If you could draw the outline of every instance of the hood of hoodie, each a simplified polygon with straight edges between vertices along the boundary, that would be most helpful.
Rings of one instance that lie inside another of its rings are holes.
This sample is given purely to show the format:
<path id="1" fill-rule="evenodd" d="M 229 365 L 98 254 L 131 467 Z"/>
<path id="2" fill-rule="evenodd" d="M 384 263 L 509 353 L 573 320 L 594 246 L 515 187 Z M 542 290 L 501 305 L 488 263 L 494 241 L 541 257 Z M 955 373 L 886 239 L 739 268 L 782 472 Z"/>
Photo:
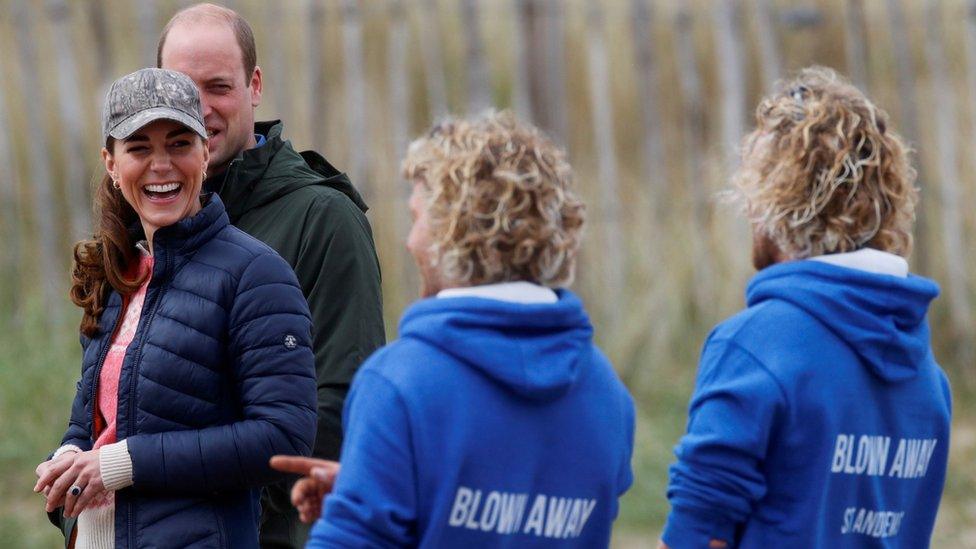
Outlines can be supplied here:
<path id="1" fill-rule="evenodd" d="M 348 196 L 362 212 L 366 212 L 368 208 L 361 196 L 351 183 L 348 177 L 333 166 L 323 157 L 314 151 L 296 152 L 289 141 L 282 139 L 283 124 L 278 120 L 267 122 L 256 122 L 254 131 L 266 137 L 266 144 L 244 151 L 238 159 L 233 160 L 224 173 L 216 175 L 205 183 L 205 189 L 219 193 L 223 200 L 232 224 L 249 210 L 260 207 L 303 187 L 321 185 L 333 188 Z"/>
<path id="2" fill-rule="evenodd" d="M 553 400 L 565 394 L 573 385 L 588 362 L 591 353 L 592 327 L 579 299 L 569 291 L 557 289 L 558 301 L 550 304 L 522 304 L 478 297 L 431 298 L 419 301 L 407 309 L 399 324 L 400 337 L 420 340 L 449 355 L 521 397 L 536 400 Z"/>
<path id="3" fill-rule="evenodd" d="M 798 307 L 817 319 L 851 347 L 873 374 L 889 383 L 913 379 L 929 350 L 929 330 L 926 317 L 929 306 L 940 290 L 933 281 L 913 275 L 905 277 L 874 273 L 812 260 L 801 260 L 777 264 L 760 271 L 749 283 L 746 293 L 747 304 L 751 307 L 772 299 L 785 301 Z"/>

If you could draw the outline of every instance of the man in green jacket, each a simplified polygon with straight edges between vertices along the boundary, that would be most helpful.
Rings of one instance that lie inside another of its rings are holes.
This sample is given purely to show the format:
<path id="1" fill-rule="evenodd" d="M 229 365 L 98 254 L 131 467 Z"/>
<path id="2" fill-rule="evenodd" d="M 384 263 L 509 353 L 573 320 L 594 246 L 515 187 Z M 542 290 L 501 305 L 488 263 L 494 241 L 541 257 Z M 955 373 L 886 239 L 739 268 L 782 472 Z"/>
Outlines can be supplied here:
<path id="1" fill-rule="evenodd" d="M 198 84 L 211 155 L 205 189 L 220 194 L 233 224 L 271 246 L 294 268 L 312 315 L 318 386 L 318 429 L 313 456 L 338 460 L 342 438 L 341 412 L 350 381 L 361 362 L 384 343 L 379 266 L 363 200 L 346 177 L 315 152 L 297 153 L 283 137 L 280 121 L 254 123 L 254 111 L 261 99 L 262 73 L 256 62 L 254 39 L 248 23 L 234 11 L 211 4 L 197 4 L 177 13 L 165 27 L 159 40 L 157 66 L 186 73 Z M 289 501 L 289 484 L 271 486 L 262 496 L 261 547 L 302 547 L 308 534 Z"/>

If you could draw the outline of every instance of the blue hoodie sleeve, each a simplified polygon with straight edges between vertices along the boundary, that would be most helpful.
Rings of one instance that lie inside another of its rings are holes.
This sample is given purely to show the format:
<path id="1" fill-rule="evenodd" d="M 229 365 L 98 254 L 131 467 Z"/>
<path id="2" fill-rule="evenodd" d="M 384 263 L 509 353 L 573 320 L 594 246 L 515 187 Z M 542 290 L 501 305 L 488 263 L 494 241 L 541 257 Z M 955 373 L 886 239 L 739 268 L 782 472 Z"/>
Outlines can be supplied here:
<path id="1" fill-rule="evenodd" d="M 697 383 L 690 403 L 688 430 L 675 449 L 677 461 L 670 469 L 670 481 L 667 495 L 672 507 L 662 539 L 672 549 L 705 548 L 712 538 L 734 543 L 736 527 L 747 519 L 754 504 L 764 496 L 766 488 L 762 467 L 777 422 L 787 410 L 787 400 L 781 386 L 765 367 L 732 340 L 706 342 L 702 356 Z"/>
<path id="2" fill-rule="evenodd" d="M 345 435 L 341 460 L 341 470 L 332 494 L 326 498 L 322 516 L 313 527 L 307 549 L 343 547 L 402 547 L 415 546 L 417 511 L 415 468 L 408 415 L 401 397 L 391 382 L 365 365 L 354 379 L 344 414 Z"/>

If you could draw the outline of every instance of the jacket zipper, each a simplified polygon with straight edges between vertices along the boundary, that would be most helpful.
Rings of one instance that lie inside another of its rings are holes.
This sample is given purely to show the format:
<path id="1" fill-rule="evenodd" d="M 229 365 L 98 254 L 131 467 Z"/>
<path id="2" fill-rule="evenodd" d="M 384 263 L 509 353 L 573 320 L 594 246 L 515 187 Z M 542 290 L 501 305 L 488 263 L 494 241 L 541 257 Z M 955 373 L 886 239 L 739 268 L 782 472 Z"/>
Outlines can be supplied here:
<path id="1" fill-rule="evenodd" d="M 126 429 L 126 438 L 132 435 L 131 425 L 133 425 L 135 410 L 137 377 L 145 339 L 159 305 L 167 287 L 161 281 L 159 289 L 153 297 L 145 323 L 142 327 L 138 349 L 133 361 L 130 376 L 129 407 Z M 131 498 L 127 502 L 127 514 L 129 547 L 136 547 L 134 527 L 134 510 Z M 167 252 L 166 256 L 164 270 L 159 274 L 168 276 L 170 268 L 170 260 L 171 254 Z"/>
<path id="2" fill-rule="evenodd" d="M 108 335 L 106 342 L 103 346 L 95 366 L 95 370 L 89 397 L 89 402 L 91 405 L 90 434 L 93 444 L 95 439 L 93 430 L 95 426 L 95 421 L 97 410 L 97 404 L 96 397 L 100 376 L 100 372 L 103 366 L 107 354 L 111 348 L 115 330 L 119 320 L 124 312 L 121 306 L 119 313 L 112 322 L 110 330 L 106 332 Z"/>

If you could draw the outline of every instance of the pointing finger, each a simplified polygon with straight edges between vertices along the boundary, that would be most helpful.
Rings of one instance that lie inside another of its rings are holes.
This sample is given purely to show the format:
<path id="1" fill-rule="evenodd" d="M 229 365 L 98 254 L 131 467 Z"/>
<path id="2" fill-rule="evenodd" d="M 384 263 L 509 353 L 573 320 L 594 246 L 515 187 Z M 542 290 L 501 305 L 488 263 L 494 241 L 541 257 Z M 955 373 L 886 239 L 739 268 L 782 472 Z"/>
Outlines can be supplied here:
<path id="1" fill-rule="evenodd" d="M 326 460 L 298 456 L 280 455 L 271 457 L 270 466 L 274 469 L 282 472 L 299 474 L 305 476 L 309 475 L 313 467 L 320 466 Z"/>

